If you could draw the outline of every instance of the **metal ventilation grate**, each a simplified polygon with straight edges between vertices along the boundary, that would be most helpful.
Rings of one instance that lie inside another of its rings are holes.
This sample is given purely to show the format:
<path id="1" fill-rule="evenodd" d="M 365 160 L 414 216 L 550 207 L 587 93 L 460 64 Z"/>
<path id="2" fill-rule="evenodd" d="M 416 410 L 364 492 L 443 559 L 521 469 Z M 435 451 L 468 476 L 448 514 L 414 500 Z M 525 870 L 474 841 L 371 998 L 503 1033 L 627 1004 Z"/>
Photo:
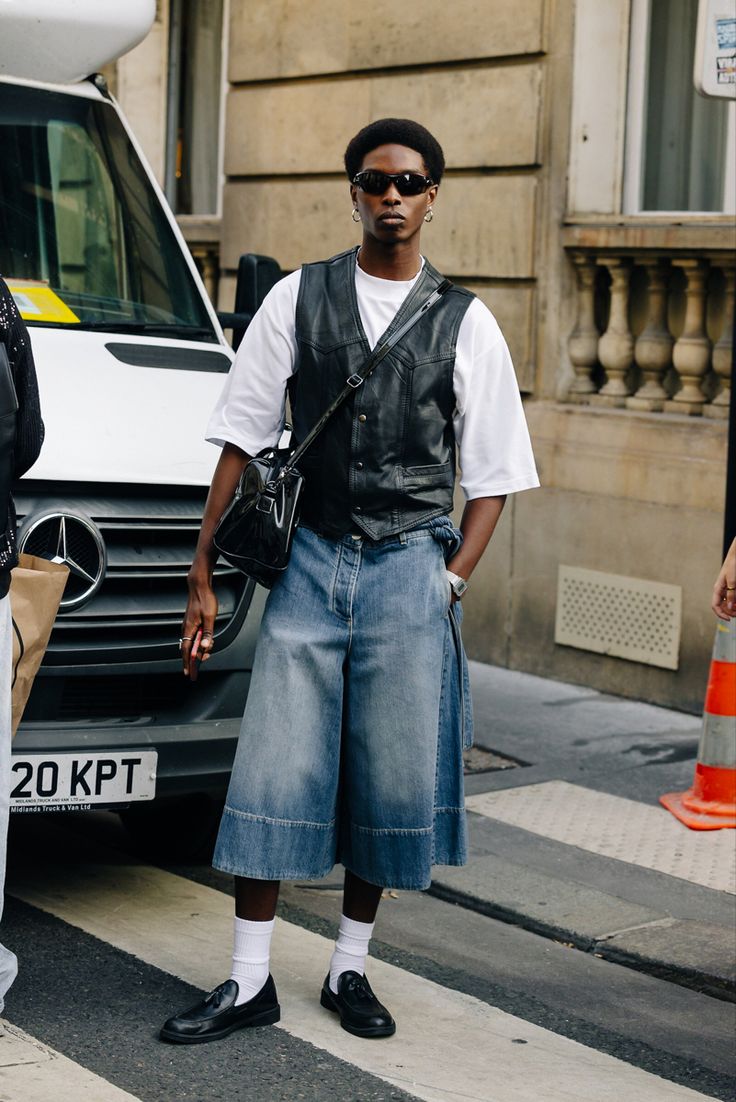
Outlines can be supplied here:
<path id="1" fill-rule="evenodd" d="M 681 623 L 681 588 L 657 582 L 559 565 L 555 637 L 555 643 L 673 670 L 678 669 Z"/>

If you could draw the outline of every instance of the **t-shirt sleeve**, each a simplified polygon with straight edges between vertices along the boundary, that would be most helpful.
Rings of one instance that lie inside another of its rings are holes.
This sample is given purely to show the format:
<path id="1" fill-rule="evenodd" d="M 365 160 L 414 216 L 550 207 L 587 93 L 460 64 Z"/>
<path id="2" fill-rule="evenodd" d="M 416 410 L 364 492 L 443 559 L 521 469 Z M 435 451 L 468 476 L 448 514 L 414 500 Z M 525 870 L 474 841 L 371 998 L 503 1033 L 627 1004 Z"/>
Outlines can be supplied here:
<path id="1" fill-rule="evenodd" d="M 286 385 L 294 371 L 296 360 L 295 311 L 301 272 L 297 271 L 281 280 L 268 294 L 247 329 L 234 360 L 219 399 L 211 415 L 205 435 L 207 440 L 217 445 L 233 444 L 251 456 L 278 443 L 284 422 Z"/>
<path id="2" fill-rule="evenodd" d="M 454 380 L 456 403 L 454 427 L 459 449 L 462 488 L 467 499 L 504 495 L 540 486 L 517 380 L 506 342 L 493 316 L 481 301 L 477 299 L 469 307 L 458 334 Z"/>

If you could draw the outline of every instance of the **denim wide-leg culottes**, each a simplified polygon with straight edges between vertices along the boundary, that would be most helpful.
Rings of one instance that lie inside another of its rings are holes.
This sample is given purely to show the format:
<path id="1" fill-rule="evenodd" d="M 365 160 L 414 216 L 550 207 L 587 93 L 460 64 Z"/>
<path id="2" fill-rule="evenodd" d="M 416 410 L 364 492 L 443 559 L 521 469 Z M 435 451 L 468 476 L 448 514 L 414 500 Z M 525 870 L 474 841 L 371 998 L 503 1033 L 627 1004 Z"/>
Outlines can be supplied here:
<path id="1" fill-rule="evenodd" d="M 409 532 L 375 542 L 354 534 L 330 540 L 303 526 L 296 531 L 290 564 L 269 594 L 260 631 L 248 699 L 213 862 L 222 871 L 257 879 L 318 879 L 340 863 L 366 881 L 392 888 L 423 889 L 430 885 L 432 864 L 462 864 L 467 860 L 460 724 L 440 721 L 458 677 L 451 637 L 458 627 L 445 571 L 445 555 L 462 537 L 445 516 Z"/>

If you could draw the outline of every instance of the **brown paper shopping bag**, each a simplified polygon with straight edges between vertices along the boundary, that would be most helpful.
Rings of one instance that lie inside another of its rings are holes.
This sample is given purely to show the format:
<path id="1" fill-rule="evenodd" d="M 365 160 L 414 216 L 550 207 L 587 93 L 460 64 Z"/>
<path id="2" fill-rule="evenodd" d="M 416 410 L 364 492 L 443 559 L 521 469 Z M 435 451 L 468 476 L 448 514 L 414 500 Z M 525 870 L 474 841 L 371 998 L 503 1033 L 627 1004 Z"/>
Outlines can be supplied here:
<path id="1" fill-rule="evenodd" d="M 12 736 L 16 733 L 35 677 L 44 655 L 69 573 L 67 566 L 54 563 L 40 557 L 20 554 L 18 566 L 11 571 L 10 599 L 13 635 L 12 680 Z"/>

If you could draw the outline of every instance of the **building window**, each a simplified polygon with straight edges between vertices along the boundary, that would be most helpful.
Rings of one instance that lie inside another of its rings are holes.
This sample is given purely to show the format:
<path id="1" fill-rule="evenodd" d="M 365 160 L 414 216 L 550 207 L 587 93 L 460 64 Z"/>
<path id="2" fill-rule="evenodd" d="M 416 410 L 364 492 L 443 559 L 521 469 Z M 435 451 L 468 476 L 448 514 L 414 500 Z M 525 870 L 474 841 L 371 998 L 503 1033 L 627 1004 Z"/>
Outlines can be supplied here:
<path id="1" fill-rule="evenodd" d="M 176 214 L 209 215 L 218 213 L 220 174 L 220 143 L 222 102 L 223 0 L 171 0 L 169 10 L 169 61 L 165 190 L 170 204 Z"/>
<path id="2" fill-rule="evenodd" d="M 625 213 L 656 212 L 732 213 L 736 207 L 736 182 L 734 168 L 736 161 L 736 104 L 705 98 L 694 91 L 693 72 L 698 0 L 632 0 L 624 201 Z"/>

